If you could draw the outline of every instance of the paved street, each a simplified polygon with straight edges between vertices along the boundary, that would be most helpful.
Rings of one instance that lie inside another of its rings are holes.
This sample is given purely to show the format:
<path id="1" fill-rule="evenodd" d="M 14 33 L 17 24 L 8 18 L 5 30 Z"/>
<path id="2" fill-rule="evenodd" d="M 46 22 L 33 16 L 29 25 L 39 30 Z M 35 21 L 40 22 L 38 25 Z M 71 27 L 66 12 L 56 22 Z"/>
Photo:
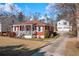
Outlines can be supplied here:
<path id="1" fill-rule="evenodd" d="M 65 47 L 64 46 L 66 42 L 68 37 L 62 36 L 58 38 L 54 41 L 50 42 L 51 43 L 47 46 L 40 49 L 41 50 L 36 53 L 32 55 L 34 56 L 53 56 L 64 55 L 63 52 L 63 51 Z"/>

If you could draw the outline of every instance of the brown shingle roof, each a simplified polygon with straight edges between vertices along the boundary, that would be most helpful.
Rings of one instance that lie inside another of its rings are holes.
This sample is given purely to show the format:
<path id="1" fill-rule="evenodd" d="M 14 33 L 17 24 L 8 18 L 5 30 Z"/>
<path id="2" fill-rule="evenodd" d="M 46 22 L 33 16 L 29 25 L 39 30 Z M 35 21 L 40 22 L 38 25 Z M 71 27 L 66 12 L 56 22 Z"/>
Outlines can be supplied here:
<path id="1" fill-rule="evenodd" d="M 27 20 L 29 21 L 23 21 L 16 24 L 33 24 L 37 26 L 45 26 L 47 24 L 43 22 L 38 20 L 31 20 L 33 21 Z"/>

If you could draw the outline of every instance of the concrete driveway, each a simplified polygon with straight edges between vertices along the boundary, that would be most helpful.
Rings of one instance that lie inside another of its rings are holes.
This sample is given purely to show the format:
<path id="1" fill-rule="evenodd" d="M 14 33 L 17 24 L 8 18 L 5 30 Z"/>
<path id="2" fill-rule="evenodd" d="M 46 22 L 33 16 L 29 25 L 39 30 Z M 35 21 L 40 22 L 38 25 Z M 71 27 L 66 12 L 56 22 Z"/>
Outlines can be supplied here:
<path id="1" fill-rule="evenodd" d="M 55 40 L 56 41 L 52 41 L 49 43 L 50 44 L 42 48 L 37 52 L 32 55 L 33 56 L 63 56 L 64 54 L 63 53 L 65 46 L 66 41 L 67 42 L 68 37 L 66 36 L 60 36 L 60 37 Z"/>

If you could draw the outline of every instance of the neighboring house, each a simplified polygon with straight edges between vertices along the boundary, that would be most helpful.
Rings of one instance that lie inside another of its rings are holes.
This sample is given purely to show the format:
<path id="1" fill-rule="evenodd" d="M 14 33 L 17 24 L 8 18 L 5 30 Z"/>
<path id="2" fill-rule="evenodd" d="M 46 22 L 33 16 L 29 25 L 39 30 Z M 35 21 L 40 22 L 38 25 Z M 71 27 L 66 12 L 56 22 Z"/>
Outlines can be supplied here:
<path id="1" fill-rule="evenodd" d="M 49 27 L 49 29 L 47 30 L 51 31 L 52 30 L 52 26 L 48 25 L 46 25 L 46 23 L 36 20 L 28 20 L 30 21 L 26 21 L 20 22 L 18 23 L 13 25 L 13 33 L 14 31 L 17 35 L 17 37 L 31 38 L 45 38 L 45 33 L 46 27 Z"/>
<path id="2" fill-rule="evenodd" d="M 57 32 L 67 32 L 72 31 L 72 27 L 69 22 L 69 21 L 63 19 L 57 22 Z"/>
<path id="3" fill-rule="evenodd" d="M 15 22 L 16 24 L 16 20 L 15 16 L 0 16 L 0 32 L 8 32 L 12 30 L 12 26 Z"/>

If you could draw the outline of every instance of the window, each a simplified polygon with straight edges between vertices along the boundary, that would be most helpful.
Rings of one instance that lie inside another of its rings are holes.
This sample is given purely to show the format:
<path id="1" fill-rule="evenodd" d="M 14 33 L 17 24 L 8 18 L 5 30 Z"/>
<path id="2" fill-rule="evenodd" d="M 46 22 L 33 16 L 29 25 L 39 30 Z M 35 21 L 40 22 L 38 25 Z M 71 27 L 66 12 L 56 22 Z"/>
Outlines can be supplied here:
<path id="1" fill-rule="evenodd" d="M 59 24 L 60 24 L 60 23 L 59 22 Z"/>
<path id="2" fill-rule="evenodd" d="M 69 29 L 69 27 L 64 27 L 65 29 Z"/>
<path id="3" fill-rule="evenodd" d="M 64 21 L 64 25 L 67 25 L 66 21 L 65 23 Z"/>
<path id="4" fill-rule="evenodd" d="M 58 29 L 62 29 L 62 27 L 58 27 Z"/>
<path id="5" fill-rule="evenodd" d="M 14 24 L 14 20 L 12 20 L 12 24 Z"/>
<path id="6" fill-rule="evenodd" d="M 48 30 L 48 28 L 49 27 L 45 26 L 45 29 Z"/>
<path id="7" fill-rule="evenodd" d="M 31 26 L 29 25 L 27 25 L 26 28 L 27 31 L 31 30 Z"/>
<path id="8" fill-rule="evenodd" d="M 37 32 L 42 32 L 43 31 L 43 27 L 39 27 L 41 26 L 37 27 Z"/>
<path id="9" fill-rule="evenodd" d="M 24 30 L 24 26 L 20 26 L 20 31 L 23 31 Z"/>
<path id="10" fill-rule="evenodd" d="M 14 28 L 14 31 L 16 31 L 16 26 L 12 27 Z"/>
<path id="11" fill-rule="evenodd" d="M 38 27 L 38 31 L 41 31 L 41 27 Z"/>
<path id="12" fill-rule="evenodd" d="M 36 30 L 36 26 L 33 26 L 33 31 Z"/>

